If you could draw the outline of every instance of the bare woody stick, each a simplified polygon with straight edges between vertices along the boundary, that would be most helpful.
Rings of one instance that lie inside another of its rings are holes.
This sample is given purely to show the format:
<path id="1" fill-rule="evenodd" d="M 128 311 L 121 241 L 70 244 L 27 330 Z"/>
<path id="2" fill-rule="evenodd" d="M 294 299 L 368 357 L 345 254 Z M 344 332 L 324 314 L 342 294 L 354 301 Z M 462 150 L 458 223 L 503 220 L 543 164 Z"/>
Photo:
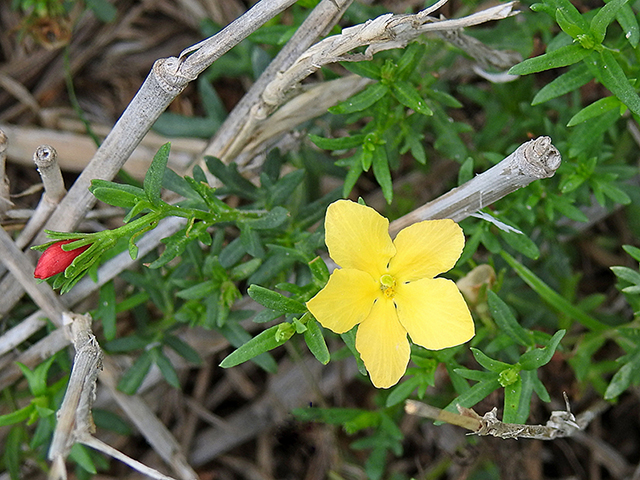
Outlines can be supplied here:
<path id="1" fill-rule="evenodd" d="M 230 157 L 226 153 L 231 143 L 246 120 L 253 105 L 259 102 L 260 97 L 266 87 L 275 77 L 278 72 L 288 69 L 306 49 L 337 22 L 346 8 L 351 4 L 353 0 L 322 0 L 307 17 L 300 27 L 234 108 L 203 152 L 201 156 L 211 155 L 222 159 Z"/>
<path id="2" fill-rule="evenodd" d="M 91 435 L 96 432 L 92 417 L 92 406 L 96 396 L 97 378 L 103 367 L 103 353 L 92 331 L 90 315 L 64 314 L 65 327 L 70 328 L 72 341 L 76 350 L 72 372 L 62 404 L 57 413 L 57 423 L 47 457 L 53 462 L 48 480 L 58 480 L 67 479 L 64 461 L 75 443 L 82 443 L 112 456 L 154 479 L 169 480 L 173 479 L 130 458 Z M 191 475 L 187 478 L 195 478 Z"/>
<path id="3" fill-rule="evenodd" d="M 474 410 L 458 406 L 459 414 L 443 410 L 424 403 L 408 399 L 405 404 L 405 411 L 409 414 L 444 422 L 464 428 L 479 436 L 492 436 L 504 439 L 513 438 L 525 438 L 543 440 L 552 440 L 558 438 L 578 435 L 587 427 L 591 420 L 604 411 L 609 405 L 605 402 L 598 402 L 591 408 L 576 417 L 571 413 L 568 397 L 564 394 L 566 410 L 552 411 L 549 419 L 545 425 L 526 425 L 501 422 L 497 417 L 495 407 L 483 416 L 478 415 Z"/>
<path id="4" fill-rule="evenodd" d="M 560 165 L 561 157 L 557 149 L 552 145 L 550 137 L 542 136 L 523 144 L 514 152 L 498 164 L 467 182 L 395 221 L 390 224 L 390 233 L 393 238 L 401 230 L 410 225 L 423 220 L 449 218 L 458 222 L 507 195 L 527 185 L 536 180 L 552 177 Z"/>
<path id="5" fill-rule="evenodd" d="M 5 172 L 6 160 L 6 152 L 8 141 L 6 134 L 0 129 L 0 217 L 1 219 L 5 212 L 13 206 L 13 204 L 10 199 L 10 191 L 8 179 Z"/>

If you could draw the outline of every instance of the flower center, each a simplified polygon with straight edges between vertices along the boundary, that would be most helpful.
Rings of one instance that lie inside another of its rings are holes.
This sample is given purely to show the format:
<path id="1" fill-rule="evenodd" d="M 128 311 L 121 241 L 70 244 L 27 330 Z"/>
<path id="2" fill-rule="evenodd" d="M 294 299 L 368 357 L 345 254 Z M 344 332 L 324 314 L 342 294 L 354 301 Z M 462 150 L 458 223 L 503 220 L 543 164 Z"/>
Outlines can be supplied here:
<path id="1" fill-rule="evenodd" d="M 396 281 L 394 277 L 389 274 L 385 274 L 380 277 L 380 288 L 383 292 L 386 297 L 390 299 L 394 297 L 395 293 Z"/>

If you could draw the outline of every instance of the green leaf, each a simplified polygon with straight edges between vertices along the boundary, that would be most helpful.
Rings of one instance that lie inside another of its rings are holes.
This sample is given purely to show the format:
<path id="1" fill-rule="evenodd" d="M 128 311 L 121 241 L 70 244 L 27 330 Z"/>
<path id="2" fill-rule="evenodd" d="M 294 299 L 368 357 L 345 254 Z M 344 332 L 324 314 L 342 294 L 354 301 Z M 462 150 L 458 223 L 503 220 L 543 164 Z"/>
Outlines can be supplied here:
<path id="1" fill-rule="evenodd" d="M 166 381 L 173 387 L 177 389 L 181 388 L 180 382 L 178 378 L 177 373 L 174 367 L 168 357 L 159 349 L 154 349 L 157 353 L 155 357 L 155 362 Z"/>
<path id="2" fill-rule="evenodd" d="M 55 356 L 51 356 L 50 358 L 36 366 L 32 371 L 25 365 L 20 362 L 15 362 L 27 380 L 29 389 L 33 396 L 45 396 L 47 393 L 47 384 L 46 382 L 49 369 L 55 360 Z"/>
<path id="3" fill-rule="evenodd" d="M 220 332 L 229 342 L 234 347 L 238 348 L 253 338 L 249 333 L 244 330 L 240 324 L 235 321 L 231 322 L 231 321 L 218 328 Z M 251 361 L 267 372 L 272 374 L 277 373 L 277 363 L 269 353 L 263 353 L 251 359 Z"/>
<path id="4" fill-rule="evenodd" d="M 476 404 L 501 387 L 497 377 L 495 379 L 479 382 L 464 392 L 451 402 L 445 409 L 446 411 L 455 412 L 457 413 L 457 406 L 468 408 L 472 407 Z"/>
<path id="5" fill-rule="evenodd" d="M 321 329 L 318 322 L 312 318 L 306 324 L 307 329 L 304 333 L 304 338 L 310 351 L 319 362 L 326 366 L 330 360 L 330 354 Z"/>
<path id="6" fill-rule="evenodd" d="M 178 337 L 173 335 L 167 335 L 164 339 L 164 343 L 175 351 L 179 355 L 185 359 L 186 361 L 196 365 L 201 365 L 202 361 L 197 351 L 188 344 Z"/>
<path id="7" fill-rule="evenodd" d="M 598 331 L 603 330 L 609 327 L 592 317 L 577 307 L 573 305 L 563 297 L 552 289 L 530 270 L 515 259 L 505 251 L 500 251 L 500 254 L 505 260 L 516 272 L 520 277 L 526 283 L 547 302 L 552 306 L 580 323 L 589 329 Z"/>
<path id="8" fill-rule="evenodd" d="M 495 292 L 488 290 L 487 293 L 489 309 L 493 318 L 501 332 L 507 335 L 518 344 L 524 346 L 534 346 L 535 343 L 531 335 L 519 324 L 509 308 Z"/>
<path id="9" fill-rule="evenodd" d="M 90 192 L 99 200 L 110 205 L 117 206 L 123 208 L 131 208 L 141 201 L 141 199 L 146 199 L 145 191 L 138 187 L 132 185 L 120 184 L 98 179 L 91 180 Z"/>
<path id="10" fill-rule="evenodd" d="M 117 388 L 124 393 L 131 395 L 135 394 L 146 376 L 153 362 L 153 350 L 145 350 L 138 358 L 129 369 L 125 373 L 121 378 L 118 384 Z"/>
<path id="11" fill-rule="evenodd" d="M 311 134 L 309 134 L 309 139 L 317 146 L 322 149 L 329 150 L 343 150 L 357 147 L 362 145 L 365 135 L 361 134 L 349 136 L 333 138 L 326 138 Z"/>
<path id="12" fill-rule="evenodd" d="M 584 63 L 574 66 L 569 70 L 543 87 L 533 98 L 531 105 L 537 105 L 570 92 L 573 92 L 590 81 L 594 77 L 587 67 Z"/>
<path id="13" fill-rule="evenodd" d="M 264 216 L 254 219 L 250 219 L 244 220 L 240 223 L 256 230 L 267 229 L 273 229 L 282 225 L 289 217 L 289 212 L 284 208 L 280 206 L 276 206 Z M 304 175 L 304 171 L 301 171 Z"/>
<path id="14" fill-rule="evenodd" d="M 630 245 L 623 245 L 623 249 L 631 256 L 632 256 L 635 260 L 640 262 L 640 248 Z"/>
<path id="15" fill-rule="evenodd" d="M 414 376 L 403 382 L 394 387 L 390 393 L 387 397 L 385 405 L 387 407 L 391 407 L 407 399 L 411 395 L 414 390 L 420 386 L 421 380 L 419 376 Z"/>
<path id="16" fill-rule="evenodd" d="M 300 169 L 291 172 L 282 177 L 273 187 L 269 189 L 269 198 L 268 207 L 285 204 L 291 197 L 294 191 L 301 183 L 304 179 L 306 173 L 304 169 Z M 274 207 L 277 208 L 284 208 L 282 207 Z M 269 228 L 276 228 L 274 227 L 266 227 Z M 286 214 L 286 209 L 284 213 Z"/>
<path id="17" fill-rule="evenodd" d="M 79 443 L 75 443 L 72 447 L 69 455 L 69 459 L 74 461 L 82 468 L 88 472 L 92 474 L 96 474 L 97 472 L 96 468 L 89 452 L 88 448 L 83 445 Z"/>
<path id="18" fill-rule="evenodd" d="M 477 362 L 486 369 L 492 372 L 499 373 L 506 369 L 512 368 L 512 365 L 493 359 L 489 357 L 477 348 L 471 347 L 471 350 Z"/>
<path id="19" fill-rule="evenodd" d="M 587 22 L 574 5 L 568 0 L 555 0 L 554 2 L 557 9 L 562 12 L 563 16 L 569 21 L 580 28 L 581 30 L 585 32 L 588 30 L 589 26 Z"/>
<path id="20" fill-rule="evenodd" d="M 21 480 L 22 478 L 21 472 L 22 458 L 21 454 L 23 441 L 26 434 L 25 430 L 21 427 L 12 427 L 5 438 L 3 456 L 4 464 L 10 476 L 11 480 Z"/>
<path id="21" fill-rule="evenodd" d="M 256 200 L 258 199 L 257 187 L 251 182 L 242 176 L 237 169 L 237 165 L 233 163 L 227 166 L 218 159 L 211 156 L 205 156 L 205 162 L 209 171 L 223 183 L 227 189 L 245 198 Z"/>
<path id="22" fill-rule="evenodd" d="M 392 87 L 393 93 L 396 99 L 405 106 L 413 110 L 418 113 L 428 116 L 433 115 L 433 111 L 428 107 L 422 97 L 411 83 L 404 81 L 398 80 L 392 83 Z"/>
<path id="23" fill-rule="evenodd" d="M 33 414 L 35 408 L 34 404 L 30 403 L 30 404 L 20 409 L 5 415 L 0 415 L 0 427 L 4 427 L 25 421 Z"/>
<path id="24" fill-rule="evenodd" d="M 640 98 L 626 76 L 624 72 L 609 50 L 604 50 L 601 52 L 594 52 L 586 59 L 586 63 L 600 82 L 609 90 L 636 115 L 640 115 Z"/>
<path id="25" fill-rule="evenodd" d="M 558 330 L 544 348 L 537 348 L 523 354 L 518 361 L 523 370 L 534 370 L 546 364 L 550 361 L 558 346 L 565 334 L 567 330 Z"/>
<path id="26" fill-rule="evenodd" d="M 514 75 L 525 75 L 529 74 L 566 66 L 574 64 L 585 58 L 591 51 L 584 48 L 577 44 L 570 44 L 553 51 L 534 58 L 527 59 L 511 68 L 508 73 Z"/>
<path id="27" fill-rule="evenodd" d="M 360 355 L 355 346 L 355 341 L 357 329 L 357 326 L 346 332 L 340 335 L 341 337 L 353 355 L 356 360 L 357 365 L 360 373 L 365 376 L 367 375 L 367 371 L 362 360 Z"/>
<path id="28" fill-rule="evenodd" d="M 578 38 L 580 35 L 584 35 L 586 32 L 576 24 L 570 21 L 560 9 L 557 9 L 555 17 L 556 21 L 562 30 L 574 39 Z"/>
<path id="29" fill-rule="evenodd" d="M 619 266 L 612 266 L 611 269 L 617 277 L 630 283 L 640 285 L 640 273 L 637 271 L 627 267 Z"/>
<path id="30" fill-rule="evenodd" d="M 371 106 L 386 95 L 389 91 L 389 87 L 381 83 L 377 83 L 367 86 L 364 90 L 345 101 L 333 107 L 329 108 L 329 112 L 336 114 L 347 114 L 361 111 Z"/>
<path id="31" fill-rule="evenodd" d="M 307 309 L 305 305 L 298 301 L 258 285 L 253 284 L 249 287 L 248 292 L 249 296 L 257 302 L 266 307 L 274 311 L 284 313 L 303 313 L 307 311 Z"/>
<path id="32" fill-rule="evenodd" d="M 269 351 L 285 343 L 289 339 L 282 336 L 277 338 L 281 323 L 265 330 L 241 346 L 229 355 L 220 363 L 220 367 L 225 368 L 236 366 L 261 354 Z"/>
<path id="33" fill-rule="evenodd" d="M 527 235 L 512 231 L 505 231 L 500 228 L 499 234 L 508 244 L 518 252 L 521 253 L 527 257 L 535 260 L 540 256 L 540 252 L 537 246 Z"/>
<path id="34" fill-rule="evenodd" d="M 317 257 L 308 264 L 312 274 L 315 280 L 320 284 L 324 285 L 327 283 L 330 276 L 330 273 L 326 264 L 321 257 Z"/>
<path id="35" fill-rule="evenodd" d="M 100 290 L 99 296 L 98 307 L 95 314 L 95 318 L 101 321 L 105 338 L 108 341 L 114 340 L 116 335 L 116 296 L 113 280 L 103 285 Z"/>
<path id="36" fill-rule="evenodd" d="M 518 408 L 519 410 L 522 394 L 522 379 L 520 376 L 515 383 L 504 387 L 504 399 L 503 422 L 508 423 L 517 423 L 518 415 Z"/>
<path id="37" fill-rule="evenodd" d="M 395 72 L 395 78 L 399 80 L 406 80 L 415 70 L 422 57 L 425 52 L 425 47 L 419 42 L 411 42 L 404 50 L 403 54 L 397 62 Z"/>
<path id="38" fill-rule="evenodd" d="M 640 28 L 634 12 L 628 4 L 622 7 L 618 12 L 616 16 L 616 20 L 622 28 L 624 36 L 629 42 L 631 46 L 635 49 L 640 41 Z"/>
<path id="39" fill-rule="evenodd" d="M 590 28 L 590 32 L 598 43 L 602 43 L 605 37 L 608 25 L 612 22 L 620 10 L 629 0 L 611 0 L 595 14 L 591 21 Z"/>
<path id="40" fill-rule="evenodd" d="M 635 379 L 640 368 L 640 352 L 636 352 L 627 363 L 620 368 L 614 375 L 604 394 L 604 400 L 610 400 L 616 398 L 626 390 Z"/>
<path id="41" fill-rule="evenodd" d="M 381 68 L 372 61 L 364 61 L 360 62 L 341 62 L 340 64 L 347 70 L 353 73 L 362 77 L 370 78 L 375 80 L 379 80 L 381 76 Z"/>
<path id="42" fill-rule="evenodd" d="M 603 114 L 611 110 L 618 109 L 620 108 L 621 104 L 620 100 L 614 96 L 611 96 L 602 98 L 594 102 L 581 110 L 571 118 L 567 125 L 569 127 L 576 125 L 590 119 Z"/>
<path id="43" fill-rule="evenodd" d="M 387 157 L 386 149 L 384 145 L 377 145 L 373 153 L 373 170 L 374 176 L 381 188 L 386 201 L 389 205 L 393 199 L 393 185 Z"/>
<path id="44" fill-rule="evenodd" d="M 154 205 L 158 205 L 161 199 L 161 191 L 164 174 L 167 165 L 171 144 L 167 143 L 160 147 L 153 159 L 145 176 L 143 185 L 147 200 Z"/>
<path id="45" fill-rule="evenodd" d="M 497 372 L 488 371 L 474 370 L 463 368 L 457 368 L 453 371 L 465 379 L 476 381 L 485 381 L 499 378 Z"/>

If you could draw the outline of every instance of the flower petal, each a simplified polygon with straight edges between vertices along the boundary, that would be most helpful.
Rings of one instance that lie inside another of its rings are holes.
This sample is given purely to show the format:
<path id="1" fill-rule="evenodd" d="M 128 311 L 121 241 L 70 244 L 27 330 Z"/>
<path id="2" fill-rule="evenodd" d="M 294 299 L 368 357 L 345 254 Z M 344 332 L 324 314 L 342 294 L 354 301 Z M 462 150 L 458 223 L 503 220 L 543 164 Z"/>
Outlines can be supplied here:
<path id="1" fill-rule="evenodd" d="M 372 383 L 378 388 L 388 388 L 396 384 L 406 371 L 410 356 L 410 347 L 407 337 L 407 333 L 398 320 L 395 306 L 393 301 L 386 299 L 380 298 L 374 305 L 369 316 L 359 325 L 356 337 L 356 347 L 369 373 Z"/>
<path id="2" fill-rule="evenodd" d="M 450 219 L 424 221 L 414 224 L 400 231 L 394 241 L 397 252 L 390 262 L 389 273 L 397 278 L 398 282 L 407 282 L 425 278 L 432 278 L 441 273 L 448 271 L 453 267 L 460 256 L 464 245 L 464 235 L 461 228 Z"/>
<path id="3" fill-rule="evenodd" d="M 348 200 L 339 200 L 328 207 L 325 221 L 326 241 L 331 258 L 339 265 L 344 268 L 352 268 L 368 272 L 377 279 L 383 274 L 391 257 L 397 252 L 388 233 L 388 220 L 380 215 L 373 209 Z"/>
<path id="4" fill-rule="evenodd" d="M 425 279 L 401 285 L 396 290 L 395 300 L 398 307 L 398 316 L 401 323 L 409 334 L 413 342 L 428 349 L 437 350 L 454 346 L 464 343 L 473 337 L 475 333 L 474 323 L 466 303 L 454 282 L 447 279 L 438 278 L 434 279 Z"/>
<path id="5" fill-rule="evenodd" d="M 343 333 L 351 329 L 366 318 L 369 314 L 376 298 L 381 293 L 378 283 L 368 274 L 359 270 L 349 269 L 337 269 L 332 273 L 326 286 L 306 304 L 309 310 L 318 321 L 325 327 L 337 333 Z"/>

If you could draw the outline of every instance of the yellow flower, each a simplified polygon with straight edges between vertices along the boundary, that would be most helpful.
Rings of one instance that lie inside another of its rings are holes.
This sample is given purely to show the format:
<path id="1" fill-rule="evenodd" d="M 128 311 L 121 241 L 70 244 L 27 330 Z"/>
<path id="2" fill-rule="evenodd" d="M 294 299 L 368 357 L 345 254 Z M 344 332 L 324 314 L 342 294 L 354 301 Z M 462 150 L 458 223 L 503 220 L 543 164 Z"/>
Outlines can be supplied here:
<path id="1" fill-rule="evenodd" d="M 388 388 L 396 384 L 405 372 L 410 358 L 410 346 L 406 335 L 416 344 L 432 350 L 437 350 L 461 344 L 472 338 L 475 332 L 472 318 L 465 302 L 454 282 L 434 276 L 452 269 L 461 253 L 464 243 L 464 236 L 460 227 L 450 219 L 419 222 L 402 230 L 393 242 L 388 232 L 389 221 L 371 208 L 346 200 L 339 200 L 328 207 L 325 222 L 326 242 L 331 258 L 341 267 L 332 273 L 326 286 L 306 304 L 308 309 L 323 326 L 337 333 L 344 333 L 359 325 L 356 337 L 356 347 L 369 373 L 372 383 L 379 388 Z"/>

